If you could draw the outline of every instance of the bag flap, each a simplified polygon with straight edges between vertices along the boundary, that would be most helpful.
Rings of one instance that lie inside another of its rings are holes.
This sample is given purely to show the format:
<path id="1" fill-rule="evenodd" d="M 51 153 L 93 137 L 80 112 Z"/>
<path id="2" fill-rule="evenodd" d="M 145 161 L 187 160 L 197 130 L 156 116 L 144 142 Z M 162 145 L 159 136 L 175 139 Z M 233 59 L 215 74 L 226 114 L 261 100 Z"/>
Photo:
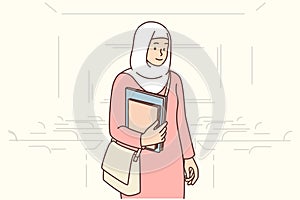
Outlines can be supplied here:
<path id="1" fill-rule="evenodd" d="M 106 151 L 102 165 L 102 169 L 117 179 L 125 184 L 128 184 L 130 175 L 131 165 L 135 151 L 132 150 L 119 145 L 115 142 L 111 142 L 108 147 Z"/>

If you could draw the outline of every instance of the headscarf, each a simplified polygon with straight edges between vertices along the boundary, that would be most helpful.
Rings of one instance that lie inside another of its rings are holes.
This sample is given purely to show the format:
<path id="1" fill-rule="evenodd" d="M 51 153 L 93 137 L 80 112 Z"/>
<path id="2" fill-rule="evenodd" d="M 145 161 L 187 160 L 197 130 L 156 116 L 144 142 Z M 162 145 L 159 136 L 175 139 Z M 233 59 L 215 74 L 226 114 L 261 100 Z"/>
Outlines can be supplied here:
<path id="1" fill-rule="evenodd" d="M 171 39 L 170 34 L 166 27 L 161 24 L 157 22 L 150 21 L 144 23 L 139 26 L 135 32 L 133 42 L 131 54 L 130 59 L 130 66 L 132 67 L 124 72 L 130 74 L 143 89 L 149 92 L 154 93 L 158 93 L 166 86 L 169 76 L 169 70 L 171 63 Z M 168 54 L 166 59 L 164 63 L 159 66 L 155 66 L 147 62 L 147 52 L 152 38 L 164 38 L 168 39 Z"/>

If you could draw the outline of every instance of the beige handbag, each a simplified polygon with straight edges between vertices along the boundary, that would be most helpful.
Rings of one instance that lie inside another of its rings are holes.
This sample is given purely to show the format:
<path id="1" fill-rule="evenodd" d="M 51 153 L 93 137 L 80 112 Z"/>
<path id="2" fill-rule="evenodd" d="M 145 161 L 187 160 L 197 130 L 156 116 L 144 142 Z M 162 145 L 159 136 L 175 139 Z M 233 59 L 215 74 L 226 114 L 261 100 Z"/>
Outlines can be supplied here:
<path id="1" fill-rule="evenodd" d="M 140 158 L 141 148 L 136 151 L 132 150 L 120 145 L 114 140 L 112 140 L 107 149 L 104 157 L 102 165 L 103 173 L 103 180 L 111 186 L 123 194 L 128 195 L 134 195 L 140 193 Z"/>

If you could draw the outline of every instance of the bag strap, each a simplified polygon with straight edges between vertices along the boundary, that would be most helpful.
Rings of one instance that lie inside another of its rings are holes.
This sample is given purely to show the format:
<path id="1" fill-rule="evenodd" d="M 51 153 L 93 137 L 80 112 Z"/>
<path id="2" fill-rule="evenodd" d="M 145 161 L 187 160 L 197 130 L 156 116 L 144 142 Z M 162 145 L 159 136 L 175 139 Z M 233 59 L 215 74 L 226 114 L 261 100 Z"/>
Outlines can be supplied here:
<path id="1" fill-rule="evenodd" d="M 142 150 L 143 149 L 139 148 L 134 155 L 133 160 L 135 162 L 137 162 L 139 157 L 140 157 L 140 155 Z"/>
<path id="2" fill-rule="evenodd" d="M 164 93 L 164 96 L 168 96 L 169 91 L 170 87 L 170 76 L 169 74 L 168 80 L 166 85 L 166 89 Z"/>

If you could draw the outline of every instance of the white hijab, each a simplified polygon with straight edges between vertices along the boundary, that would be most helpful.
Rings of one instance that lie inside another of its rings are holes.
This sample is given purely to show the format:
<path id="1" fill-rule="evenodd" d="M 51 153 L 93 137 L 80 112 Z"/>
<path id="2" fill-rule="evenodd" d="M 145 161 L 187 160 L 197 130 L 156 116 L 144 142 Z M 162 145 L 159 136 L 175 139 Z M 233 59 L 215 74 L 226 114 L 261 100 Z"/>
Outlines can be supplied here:
<path id="1" fill-rule="evenodd" d="M 169 70 L 171 63 L 171 38 L 168 30 L 161 23 L 149 21 L 144 23 L 139 26 L 135 32 L 133 42 L 131 54 L 130 59 L 130 66 L 132 67 L 124 72 L 131 75 L 143 89 L 149 92 L 154 93 L 158 93 L 164 88 L 167 83 L 169 76 Z M 160 66 L 155 66 L 147 62 L 147 53 L 150 42 L 152 38 L 164 38 L 168 39 L 169 43 L 168 48 L 168 54 L 166 59 L 164 63 Z"/>

